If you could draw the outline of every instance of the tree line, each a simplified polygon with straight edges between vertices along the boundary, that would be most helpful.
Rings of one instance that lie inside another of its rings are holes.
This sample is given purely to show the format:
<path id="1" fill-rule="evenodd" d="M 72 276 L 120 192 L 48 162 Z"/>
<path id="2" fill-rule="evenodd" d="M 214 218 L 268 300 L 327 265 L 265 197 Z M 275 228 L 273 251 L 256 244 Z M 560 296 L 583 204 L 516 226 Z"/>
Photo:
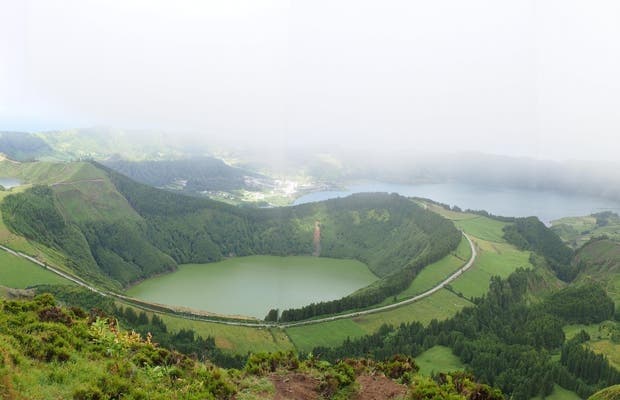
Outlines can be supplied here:
<path id="1" fill-rule="evenodd" d="M 620 383 L 618 371 L 612 368 L 604 357 L 596 355 L 580 344 L 578 350 L 572 341 L 565 342 L 565 337 L 562 327 L 569 323 L 593 323 L 613 318 L 614 312 L 612 301 L 601 288 L 591 285 L 565 289 L 537 304 L 528 304 L 525 297 L 528 285 L 539 277 L 530 270 L 520 269 L 506 279 L 495 277 L 491 280 L 488 294 L 476 301 L 476 307 L 466 307 L 450 319 L 443 321 L 432 320 L 426 327 L 417 322 L 404 323 L 397 327 L 384 325 L 377 333 L 356 339 L 348 339 L 340 346 L 333 348 L 316 347 L 311 353 L 330 360 L 348 356 L 364 356 L 383 359 L 396 352 L 415 357 L 435 345 L 448 346 L 480 381 L 498 387 L 514 399 L 529 399 L 538 395 L 550 395 L 555 382 L 585 398 L 605 386 Z M 566 353 L 560 363 L 552 361 L 551 353 Z M 585 368 L 575 368 L 583 362 L 596 372 L 586 373 Z M 589 313 L 585 313 L 580 302 L 590 302 Z"/>

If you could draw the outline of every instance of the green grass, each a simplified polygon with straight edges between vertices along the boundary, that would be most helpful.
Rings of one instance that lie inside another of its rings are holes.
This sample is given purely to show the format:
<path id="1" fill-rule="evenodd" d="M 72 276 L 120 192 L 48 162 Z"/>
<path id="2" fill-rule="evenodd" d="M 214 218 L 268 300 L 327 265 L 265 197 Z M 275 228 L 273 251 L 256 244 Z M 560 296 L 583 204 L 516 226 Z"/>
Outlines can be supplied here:
<path id="1" fill-rule="evenodd" d="M 307 351 L 317 346 L 331 346 L 340 344 L 348 338 L 355 338 L 374 333 L 384 324 L 390 324 L 396 326 L 403 322 L 412 322 L 417 321 L 427 325 L 432 319 L 442 320 L 451 317 L 464 307 L 473 305 L 467 300 L 459 297 L 447 290 L 441 290 L 434 294 L 417 302 L 400 307 L 392 310 L 346 319 L 289 328 L 285 329 L 290 338 L 298 349 Z"/>
<path id="2" fill-rule="evenodd" d="M 321 346 L 325 346 L 330 347 L 339 345 L 348 338 L 358 338 L 368 333 L 350 319 L 344 319 L 317 324 L 289 328 L 285 329 L 288 335 L 298 350 L 307 351 L 311 351 L 314 347 Z"/>
<path id="3" fill-rule="evenodd" d="M 420 272 L 412 282 L 408 289 L 400 293 L 397 297 L 399 300 L 410 297 L 423 292 L 432 288 L 438 284 L 464 265 L 467 260 L 471 257 L 471 249 L 467 240 L 463 237 L 455 252 L 445 257 L 441 260 L 426 267 Z"/>
<path id="4" fill-rule="evenodd" d="M 533 268 L 529 261 L 529 252 L 517 250 L 514 246 L 504 243 L 497 243 L 486 241 L 476 238 L 472 238 L 477 248 L 478 255 L 473 266 L 460 277 L 452 282 L 451 286 L 457 293 L 461 293 L 468 298 L 480 297 L 487 292 L 491 276 L 498 276 L 505 278 L 520 267 Z"/>
<path id="5" fill-rule="evenodd" d="M 235 326 L 189 319 L 170 315 L 145 311 L 150 319 L 155 313 L 163 320 L 170 332 L 177 332 L 183 329 L 191 329 L 195 331 L 197 335 L 204 337 L 213 336 L 217 347 L 232 353 L 243 354 L 250 352 L 273 352 L 281 350 L 290 350 L 294 349 L 294 345 L 284 331 L 278 328 L 272 329 Z M 139 314 L 142 310 L 122 302 L 117 302 L 117 305 L 126 308 L 132 308 Z"/>
<path id="6" fill-rule="evenodd" d="M 0 249 L 0 285 L 15 288 L 21 289 L 39 284 L 69 284 L 70 282 L 51 272 L 46 270 L 39 266 L 22 258 L 10 254 Z"/>
<path id="7" fill-rule="evenodd" d="M 385 323 L 387 324 L 398 325 L 402 322 L 412 322 L 416 321 L 427 325 L 432 319 L 443 320 L 451 317 L 464 307 L 473 305 L 468 300 L 464 299 L 445 289 L 443 289 L 430 296 L 413 303 L 388 311 L 366 315 L 354 319 L 352 320 L 368 333 L 373 333 L 377 330 Z"/>
<path id="8" fill-rule="evenodd" d="M 398 325 L 402 322 L 410 322 L 417 321 L 427 325 L 432 319 L 440 320 L 449 318 L 464 307 L 472 305 L 469 301 L 447 290 L 442 290 L 417 302 L 388 311 L 366 315 L 348 320 L 335 321 L 288 329 L 289 335 L 297 347 L 306 350 L 318 345 L 330 345 L 342 343 L 347 337 L 351 338 L 373 333 L 383 324 Z M 433 210 L 455 221 L 458 226 L 471 236 L 477 248 L 478 256 L 474 266 L 451 284 L 452 288 L 467 298 L 479 297 L 487 292 L 490 279 L 494 274 L 505 278 L 519 267 L 533 267 L 529 262 L 529 252 L 520 251 L 502 239 L 504 223 L 483 217 L 449 211 L 433 206 Z M 470 257 L 470 249 L 466 240 L 462 240 L 456 252 L 422 270 L 407 290 L 398 295 L 396 299 L 402 299 L 422 292 L 432 287 L 458 268 L 462 266 L 464 261 Z M 385 304 L 393 302 L 391 297 Z"/>
<path id="9" fill-rule="evenodd" d="M 79 167 L 73 169 L 61 182 L 52 186 L 57 199 L 60 210 L 66 219 L 76 222 L 98 220 L 114 221 L 119 220 L 141 220 L 141 218 L 119 192 L 103 171 L 88 163 L 79 163 Z"/>
<path id="10" fill-rule="evenodd" d="M 601 240 L 592 243 L 582 248 L 577 254 L 577 258 L 585 263 L 586 267 L 578 276 L 577 282 L 588 282 L 593 281 L 602 284 L 606 291 L 616 304 L 616 307 L 620 307 L 620 243 L 610 240 Z"/>
<path id="11" fill-rule="evenodd" d="M 612 335 L 616 332 L 620 332 L 620 323 L 613 321 L 605 321 L 599 324 L 592 324 L 588 325 L 578 324 L 568 325 L 563 328 L 566 336 L 567 340 L 573 337 L 582 330 L 587 332 L 591 339 L 585 345 L 596 353 L 605 355 L 608 359 L 611 365 L 620 370 L 620 343 L 613 342 Z"/>
<path id="12" fill-rule="evenodd" d="M 610 387 L 609 387 L 602 390 L 596 393 L 587 400 L 616 400 L 620 398 L 620 385 L 615 385 Z"/>
<path id="13" fill-rule="evenodd" d="M 182 329 L 192 329 L 199 335 L 205 337 L 210 336 L 214 337 L 216 345 L 220 348 L 234 353 L 245 354 L 249 352 L 288 350 L 294 347 L 285 332 L 279 329 L 275 329 L 244 327 L 235 326 L 191 320 L 162 314 L 160 317 L 164 320 L 170 331 L 176 332 Z"/>
<path id="14" fill-rule="evenodd" d="M 425 202 L 419 202 L 415 201 L 419 204 L 423 204 L 426 205 L 427 209 L 441 215 L 446 218 L 454 221 L 474 218 L 479 217 L 475 214 L 467 213 L 448 210 L 440 206 L 431 203 Z"/>
<path id="15" fill-rule="evenodd" d="M 14 177 L 23 180 L 25 185 L 12 190 L 16 192 L 35 184 L 51 185 L 59 201 L 63 215 L 69 220 L 78 221 L 102 219 L 130 219 L 135 220 L 140 218 L 127 201 L 116 189 L 104 172 L 93 165 L 85 162 L 63 163 L 45 162 L 13 163 L 5 160 L 0 162 L 0 176 Z M 2 197 L 6 196 L 10 192 L 3 192 Z"/>
<path id="16" fill-rule="evenodd" d="M 23 181 L 27 184 L 51 184 L 68 180 L 80 170 L 86 163 L 79 162 L 73 163 L 37 162 L 32 162 L 16 163 L 5 160 L 0 161 L 0 176 L 17 178 Z"/>
<path id="17" fill-rule="evenodd" d="M 576 393 L 563 388 L 558 385 L 554 385 L 553 391 L 550 396 L 543 397 L 547 400 L 582 400 Z M 542 396 L 537 396 L 531 400 L 543 400 Z"/>
<path id="18" fill-rule="evenodd" d="M 580 247 L 593 237 L 605 235 L 615 240 L 620 240 L 620 218 L 613 216 L 607 220 L 607 224 L 599 226 L 596 222 L 596 218 L 592 216 L 583 216 L 579 217 L 567 217 L 552 221 L 552 230 L 558 234 L 567 244 L 574 248 Z"/>
<path id="19" fill-rule="evenodd" d="M 457 356 L 455 356 L 450 348 L 443 346 L 437 345 L 424 352 L 415 358 L 416 363 L 420 368 L 419 372 L 421 375 L 430 376 L 435 372 L 443 372 L 460 371 L 464 370 L 464 365 Z"/>
<path id="20" fill-rule="evenodd" d="M 467 233 L 483 240 L 501 243 L 505 243 L 503 236 L 503 228 L 508 224 L 506 223 L 481 216 L 477 216 L 472 218 L 457 220 L 454 221 L 455 225 Z"/>

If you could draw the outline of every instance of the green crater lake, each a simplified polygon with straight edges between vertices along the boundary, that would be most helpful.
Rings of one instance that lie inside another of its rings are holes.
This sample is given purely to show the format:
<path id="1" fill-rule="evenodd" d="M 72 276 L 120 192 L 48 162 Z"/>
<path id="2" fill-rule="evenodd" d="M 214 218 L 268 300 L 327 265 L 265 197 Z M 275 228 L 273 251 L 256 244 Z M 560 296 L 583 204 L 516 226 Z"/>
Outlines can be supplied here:
<path id="1" fill-rule="evenodd" d="M 338 299 L 374 282 L 377 278 L 366 265 L 356 260 L 323 258 L 306 256 L 249 256 L 228 259 L 217 263 L 181 265 L 175 272 L 146 280 L 128 290 L 126 294 L 140 299 L 170 305 L 183 306 L 228 315 L 244 315 L 263 319 L 271 308 L 285 309 L 299 307 L 315 302 Z"/>

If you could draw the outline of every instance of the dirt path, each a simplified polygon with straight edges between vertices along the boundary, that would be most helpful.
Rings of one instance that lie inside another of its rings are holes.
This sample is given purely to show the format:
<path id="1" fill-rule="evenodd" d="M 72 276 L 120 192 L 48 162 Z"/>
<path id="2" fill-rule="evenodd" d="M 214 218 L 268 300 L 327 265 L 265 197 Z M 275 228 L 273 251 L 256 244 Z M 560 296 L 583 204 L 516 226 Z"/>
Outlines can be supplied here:
<path id="1" fill-rule="evenodd" d="M 4 365 L 7 373 L 0 376 L 0 396 L 2 399 L 11 400 L 18 399 L 17 395 L 14 390 L 12 381 L 11 372 L 13 368 L 13 364 L 10 356 L 5 349 L 0 349 L 2 356 Z"/>
<path id="2" fill-rule="evenodd" d="M 354 400 L 384 400 L 405 398 L 404 397 L 407 391 L 407 387 L 405 385 L 401 385 L 384 376 L 377 376 L 363 375 L 357 378 L 357 382 L 359 386 L 359 392 L 354 398 Z"/>
<path id="3" fill-rule="evenodd" d="M 274 385 L 275 391 L 274 400 L 313 400 L 319 398 L 319 381 L 312 377 L 298 372 L 293 374 L 283 375 L 278 375 L 274 374 L 270 378 Z"/>
<path id="4" fill-rule="evenodd" d="M 106 181 L 102 178 L 94 178 L 92 179 L 88 179 L 73 181 L 64 182 L 62 181 L 51 184 L 50 186 L 72 185 L 74 184 L 88 182 L 102 182 Z"/>

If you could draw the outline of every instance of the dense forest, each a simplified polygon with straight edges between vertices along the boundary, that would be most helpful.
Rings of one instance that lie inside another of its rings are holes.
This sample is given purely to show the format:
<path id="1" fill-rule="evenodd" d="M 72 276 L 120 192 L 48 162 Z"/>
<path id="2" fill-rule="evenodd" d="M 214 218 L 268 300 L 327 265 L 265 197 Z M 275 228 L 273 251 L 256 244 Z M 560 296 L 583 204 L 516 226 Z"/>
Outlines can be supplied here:
<path id="1" fill-rule="evenodd" d="M 182 195 L 141 184 L 97 164 L 106 174 L 126 205 L 127 212 L 105 213 L 107 205 L 95 203 L 90 213 L 81 213 L 78 219 L 71 211 L 72 201 L 89 202 L 85 194 L 74 192 L 60 196 L 50 187 L 37 186 L 20 193 L 8 195 L 0 207 L 6 224 L 14 232 L 63 252 L 78 275 L 98 283 L 119 288 L 158 273 L 174 270 L 178 264 L 213 262 L 227 257 L 259 254 L 282 255 L 312 255 L 315 222 L 319 221 L 321 228 L 321 256 L 339 258 L 353 258 L 365 263 L 382 280 L 350 297 L 283 313 L 283 318 L 290 321 L 374 304 L 403 290 L 424 266 L 443 257 L 458 246 L 462 236 L 451 222 L 417 205 L 414 201 L 394 194 L 362 194 L 300 206 L 266 209 L 241 208 L 210 200 Z"/>
<path id="2" fill-rule="evenodd" d="M 549 229 L 536 217 L 528 217 L 526 218 L 516 218 L 514 222 L 504 228 L 504 238 L 510 243 L 521 249 L 533 251 L 543 256 L 557 276 L 564 281 L 569 282 L 573 280 L 577 275 L 579 271 L 572 263 L 573 252 L 560 238 L 556 233 Z"/>
<path id="3" fill-rule="evenodd" d="M 377 333 L 354 340 L 348 340 L 338 348 L 315 348 L 313 354 L 333 360 L 346 356 L 363 356 L 383 359 L 394 353 L 416 356 L 436 345 L 448 346 L 481 381 L 500 388 L 514 399 L 527 400 L 538 395 L 550 395 L 554 382 L 585 397 L 603 388 L 620 382 L 620 372 L 611 367 L 605 357 L 598 355 L 578 344 L 584 340 L 576 338 L 566 341 L 562 327 L 569 323 L 587 323 L 600 322 L 614 317 L 614 303 L 599 286 L 593 285 L 566 288 L 536 304 L 528 305 L 525 295 L 530 281 L 540 279 L 533 271 L 520 269 L 507 279 L 493 278 L 486 296 L 478 300 L 476 306 L 466 308 L 450 319 L 443 321 L 434 320 L 426 327 L 418 322 L 403 324 L 397 327 L 383 326 Z M 551 361 L 551 353 L 561 352 L 560 362 Z"/>

